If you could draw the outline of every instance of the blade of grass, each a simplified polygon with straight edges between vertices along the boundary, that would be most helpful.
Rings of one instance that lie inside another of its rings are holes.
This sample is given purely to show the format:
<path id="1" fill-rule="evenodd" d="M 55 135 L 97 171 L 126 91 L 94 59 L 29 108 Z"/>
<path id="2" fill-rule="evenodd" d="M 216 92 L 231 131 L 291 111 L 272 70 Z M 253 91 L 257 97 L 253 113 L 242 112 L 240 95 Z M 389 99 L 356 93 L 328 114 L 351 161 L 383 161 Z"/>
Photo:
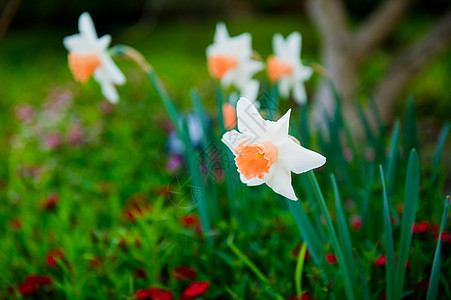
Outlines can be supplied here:
<path id="1" fill-rule="evenodd" d="M 322 193 L 318 183 L 315 175 L 313 171 L 309 171 L 310 181 L 314 188 L 317 195 L 317 199 L 319 199 L 321 209 L 326 221 L 326 224 L 329 232 L 329 236 L 334 250 L 336 255 L 337 255 L 339 267 L 345 290 L 348 299 L 355 299 L 355 296 L 349 273 L 349 271 L 345 262 L 344 256 L 341 248 L 329 213 Z"/>
<path id="2" fill-rule="evenodd" d="M 447 122 L 443 127 L 440 133 L 436 149 L 432 166 L 432 170 L 433 172 L 430 178 L 429 183 L 431 185 L 433 185 L 437 179 L 438 173 L 440 169 L 440 160 L 441 154 L 451 127 L 451 123 Z"/>
<path id="3" fill-rule="evenodd" d="M 380 164 L 380 174 L 382 183 L 383 191 L 383 210 L 384 232 L 386 252 L 386 263 L 385 267 L 386 275 L 386 291 L 387 299 L 390 300 L 396 298 L 394 293 L 395 289 L 394 285 L 395 283 L 396 274 L 394 258 L 394 249 L 393 236 L 390 217 L 388 200 L 386 187 L 383 168 Z"/>
<path id="4" fill-rule="evenodd" d="M 265 283 L 278 300 L 283 300 L 283 297 L 277 293 L 273 291 L 270 287 L 270 282 L 259 268 L 233 243 L 233 235 L 229 235 L 226 242 L 229 247 L 232 251 L 250 270 L 264 283 Z"/>
<path id="5" fill-rule="evenodd" d="M 304 264 L 305 256 L 307 248 L 307 244 L 304 242 L 302 245 L 298 255 L 297 263 L 295 273 L 295 281 L 296 289 L 298 297 L 302 297 L 302 275 Z"/>
<path id="6" fill-rule="evenodd" d="M 397 271 L 397 279 L 396 286 L 397 288 L 396 299 L 400 299 L 402 294 L 405 276 L 405 267 L 411 245 L 413 224 L 415 220 L 419 198 L 420 176 L 420 169 L 417 151 L 414 148 L 410 153 L 407 171 L 404 206 L 402 223 L 401 236 L 399 248 Z"/>
<path id="7" fill-rule="evenodd" d="M 441 224 L 440 234 L 438 240 L 437 246 L 432 267 L 427 295 L 427 300 L 433 300 L 437 298 L 439 285 L 440 271 L 441 249 L 441 242 L 442 234 L 448 218 L 450 205 L 450 199 L 448 195 L 445 199 L 444 208 Z"/>
<path id="8" fill-rule="evenodd" d="M 352 286 L 356 288 L 358 286 L 357 281 L 357 276 L 355 272 L 354 255 L 353 253 L 351 240 L 347 224 L 342 205 L 335 177 L 332 173 L 330 177 L 332 183 L 335 200 L 337 217 L 338 233 L 340 244 L 343 250 L 344 261 L 346 265 L 351 281 Z"/>

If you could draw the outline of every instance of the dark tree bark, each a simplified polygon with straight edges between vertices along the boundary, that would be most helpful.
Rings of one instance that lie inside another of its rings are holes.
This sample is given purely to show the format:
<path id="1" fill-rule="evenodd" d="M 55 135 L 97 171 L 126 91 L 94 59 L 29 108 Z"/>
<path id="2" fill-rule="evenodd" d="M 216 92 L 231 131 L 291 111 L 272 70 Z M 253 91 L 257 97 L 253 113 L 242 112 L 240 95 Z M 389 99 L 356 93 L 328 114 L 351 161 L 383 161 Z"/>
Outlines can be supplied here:
<path id="1" fill-rule="evenodd" d="M 317 27 L 322 39 L 322 62 L 327 70 L 329 78 L 343 97 L 345 114 L 352 120 L 351 99 L 354 97 L 360 69 L 362 65 L 371 54 L 389 35 L 406 12 L 413 0 L 386 0 L 357 28 L 352 30 L 348 27 L 346 10 L 341 0 L 311 0 L 307 2 L 309 15 Z M 451 40 L 451 16 L 448 12 L 435 27 L 422 41 L 406 50 L 395 59 L 386 75 L 376 86 L 374 94 L 385 121 L 389 121 L 392 116 L 393 104 L 400 95 L 411 78 L 427 65 L 430 59 L 439 53 Z M 323 81 L 319 85 L 314 97 L 314 119 L 321 123 L 325 113 L 330 115 L 333 111 L 334 105 L 333 97 L 327 82 Z"/>

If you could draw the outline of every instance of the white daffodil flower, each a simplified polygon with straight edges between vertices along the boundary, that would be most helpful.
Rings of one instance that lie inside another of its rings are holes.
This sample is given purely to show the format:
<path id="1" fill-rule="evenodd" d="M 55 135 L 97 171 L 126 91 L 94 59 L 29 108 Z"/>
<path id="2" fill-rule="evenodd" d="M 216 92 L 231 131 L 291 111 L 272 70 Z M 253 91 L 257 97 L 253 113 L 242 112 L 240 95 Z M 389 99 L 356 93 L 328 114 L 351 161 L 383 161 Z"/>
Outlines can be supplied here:
<path id="1" fill-rule="evenodd" d="M 320 167 L 326 162 L 326 158 L 317 153 L 302 147 L 296 139 L 288 134 L 290 114 L 290 110 L 276 122 L 264 120 L 249 100 L 241 98 L 237 104 L 238 131 L 232 130 L 225 133 L 222 138 L 222 142 L 226 144 L 235 155 L 235 161 L 240 175 L 241 181 L 249 186 L 255 186 L 265 183 L 272 189 L 283 196 L 292 200 L 298 200 L 291 184 L 291 172 L 298 174 Z"/>
<path id="2" fill-rule="evenodd" d="M 65 37 L 63 41 L 64 45 L 69 52 L 68 58 L 70 69 L 76 80 L 84 83 L 93 75 L 95 79 L 101 86 L 102 92 L 106 99 L 113 103 L 118 103 L 119 97 L 115 85 L 120 85 L 124 84 L 126 80 L 123 74 L 116 65 L 108 51 L 111 40 L 111 35 L 105 35 L 98 38 L 91 16 L 86 11 L 80 15 L 78 24 L 80 33 Z"/>
<path id="3" fill-rule="evenodd" d="M 310 78 L 313 72 L 311 68 L 303 65 L 300 58 L 301 46 L 301 35 L 297 32 L 293 32 L 285 40 L 281 34 L 275 34 L 273 38 L 273 46 L 274 54 L 269 57 L 267 61 L 267 71 L 269 78 L 272 82 L 279 82 L 278 84 L 279 94 L 284 97 L 288 97 L 291 89 L 293 98 L 298 104 L 305 104 L 307 99 L 304 83 L 306 81 Z"/>
<path id="4" fill-rule="evenodd" d="M 209 71 L 212 77 L 219 79 L 224 87 L 228 87 L 233 84 L 240 90 L 243 90 L 248 84 L 254 74 L 264 68 L 264 63 L 252 59 L 251 35 L 248 33 L 244 33 L 238 36 L 231 38 L 228 33 L 225 24 L 220 22 L 217 25 L 213 44 L 207 47 L 206 51 Z"/>

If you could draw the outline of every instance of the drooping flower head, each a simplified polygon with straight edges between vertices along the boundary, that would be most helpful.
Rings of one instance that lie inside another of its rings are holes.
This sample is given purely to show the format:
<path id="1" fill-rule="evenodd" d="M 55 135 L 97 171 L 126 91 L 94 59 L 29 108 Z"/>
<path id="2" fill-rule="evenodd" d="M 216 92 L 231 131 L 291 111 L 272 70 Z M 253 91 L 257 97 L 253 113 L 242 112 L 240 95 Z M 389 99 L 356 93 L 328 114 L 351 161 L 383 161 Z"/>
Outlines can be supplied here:
<path id="1" fill-rule="evenodd" d="M 224 24 L 225 23 L 217 23 L 216 32 L 214 38 L 214 43 L 208 47 L 206 51 L 209 71 L 212 77 L 219 79 L 224 87 L 228 87 L 233 84 L 237 88 L 242 91 L 248 84 L 254 74 L 264 68 L 264 64 L 261 62 L 253 60 L 252 58 L 251 35 L 247 32 L 235 37 L 230 37 Z"/>
<path id="2" fill-rule="evenodd" d="M 126 80 L 124 75 L 115 64 L 111 56 L 107 51 L 111 41 L 111 35 L 105 35 L 100 38 L 98 38 L 91 16 L 87 12 L 83 12 L 79 19 L 79 34 L 75 34 L 64 38 L 63 42 L 69 53 L 68 59 L 70 69 L 76 80 L 85 83 L 92 75 L 101 86 L 102 92 L 106 99 L 113 103 L 117 103 L 119 98 L 115 85 L 120 85 L 124 84 Z"/>
<path id="3" fill-rule="evenodd" d="M 297 32 L 293 32 L 285 40 L 281 34 L 275 34 L 273 38 L 273 48 L 274 54 L 269 57 L 267 61 L 267 70 L 269 78 L 272 82 L 278 82 L 278 87 L 280 95 L 284 97 L 288 97 L 291 91 L 294 100 L 299 104 L 304 104 L 307 99 L 304 82 L 310 78 L 313 72 L 311 68 L 303 65 L 300 58 L 301 46 L 301 35 Z"/>
<path id="4" fill-rule="evenodd" d="M 225 133 L 222 140 L 230 149 L 234 153 L 236 165 L 240 174 L 241 181 L 249 186 L 255 186 L 265 183 L 276 192 L 292 200 L 298 200 L 291 184 L 291 172 L 299 174 L 321 166 L 325 163 L 326 158 L 317 153 L 302 147 L 296 139 L 288 134 L 290 113 L 291 109 L 276 122 L 264 120 L 249 100 L 241 98 L 237 104 L 238 131 L 232 130 Z"/>

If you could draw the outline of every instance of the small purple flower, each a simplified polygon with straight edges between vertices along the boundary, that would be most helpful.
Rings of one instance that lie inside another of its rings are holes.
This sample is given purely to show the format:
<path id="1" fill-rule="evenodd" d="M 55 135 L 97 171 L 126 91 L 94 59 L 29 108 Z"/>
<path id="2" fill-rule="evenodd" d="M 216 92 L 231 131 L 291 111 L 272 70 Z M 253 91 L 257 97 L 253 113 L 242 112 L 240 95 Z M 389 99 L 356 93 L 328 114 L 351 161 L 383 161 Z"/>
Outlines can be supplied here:
<path id="1" fill-rule="evenodd" d="M 58 148 L 62 145 L 62 141 L 61 136 L 59 133 L 55 132 L 51 133 L 45 138 L 45 144 L 50 150 L 54 150 Z"/>
<path id="2" fill-rule="evenodd" d="M 24 123 L 29 123 L 34 120 L 35 114 L 33 107 L 30 105 L 24 105 L 19 107 L 18 107 L 16 111 L 16 117 L 21 121 Z"/>
<path id="3" fill-rule="evenodd" d="M 83 141 L 84 134 L 82 126 L 78 123 L 75 123 L 71 125 L 68 131 L 68 135 L 69 143 L 70 145 L 75 146 L 80 145 Z"/>
<path id="4" fill-rule="evenodd" d="M 105 115 L 110 115 L 114 110 L 114 105 L 105 99 L 100 102 L 98 107 L 99 111 Z"/>
<path id="5" fill-rule="evenodd" d="M 183 159 L 182 156 L 178 155 L 170 155 L 168 161 L 166 165 L 166 170 L 171 173 L 175 172 L 175 171 L 181 167 L 183 163 Z"/>

